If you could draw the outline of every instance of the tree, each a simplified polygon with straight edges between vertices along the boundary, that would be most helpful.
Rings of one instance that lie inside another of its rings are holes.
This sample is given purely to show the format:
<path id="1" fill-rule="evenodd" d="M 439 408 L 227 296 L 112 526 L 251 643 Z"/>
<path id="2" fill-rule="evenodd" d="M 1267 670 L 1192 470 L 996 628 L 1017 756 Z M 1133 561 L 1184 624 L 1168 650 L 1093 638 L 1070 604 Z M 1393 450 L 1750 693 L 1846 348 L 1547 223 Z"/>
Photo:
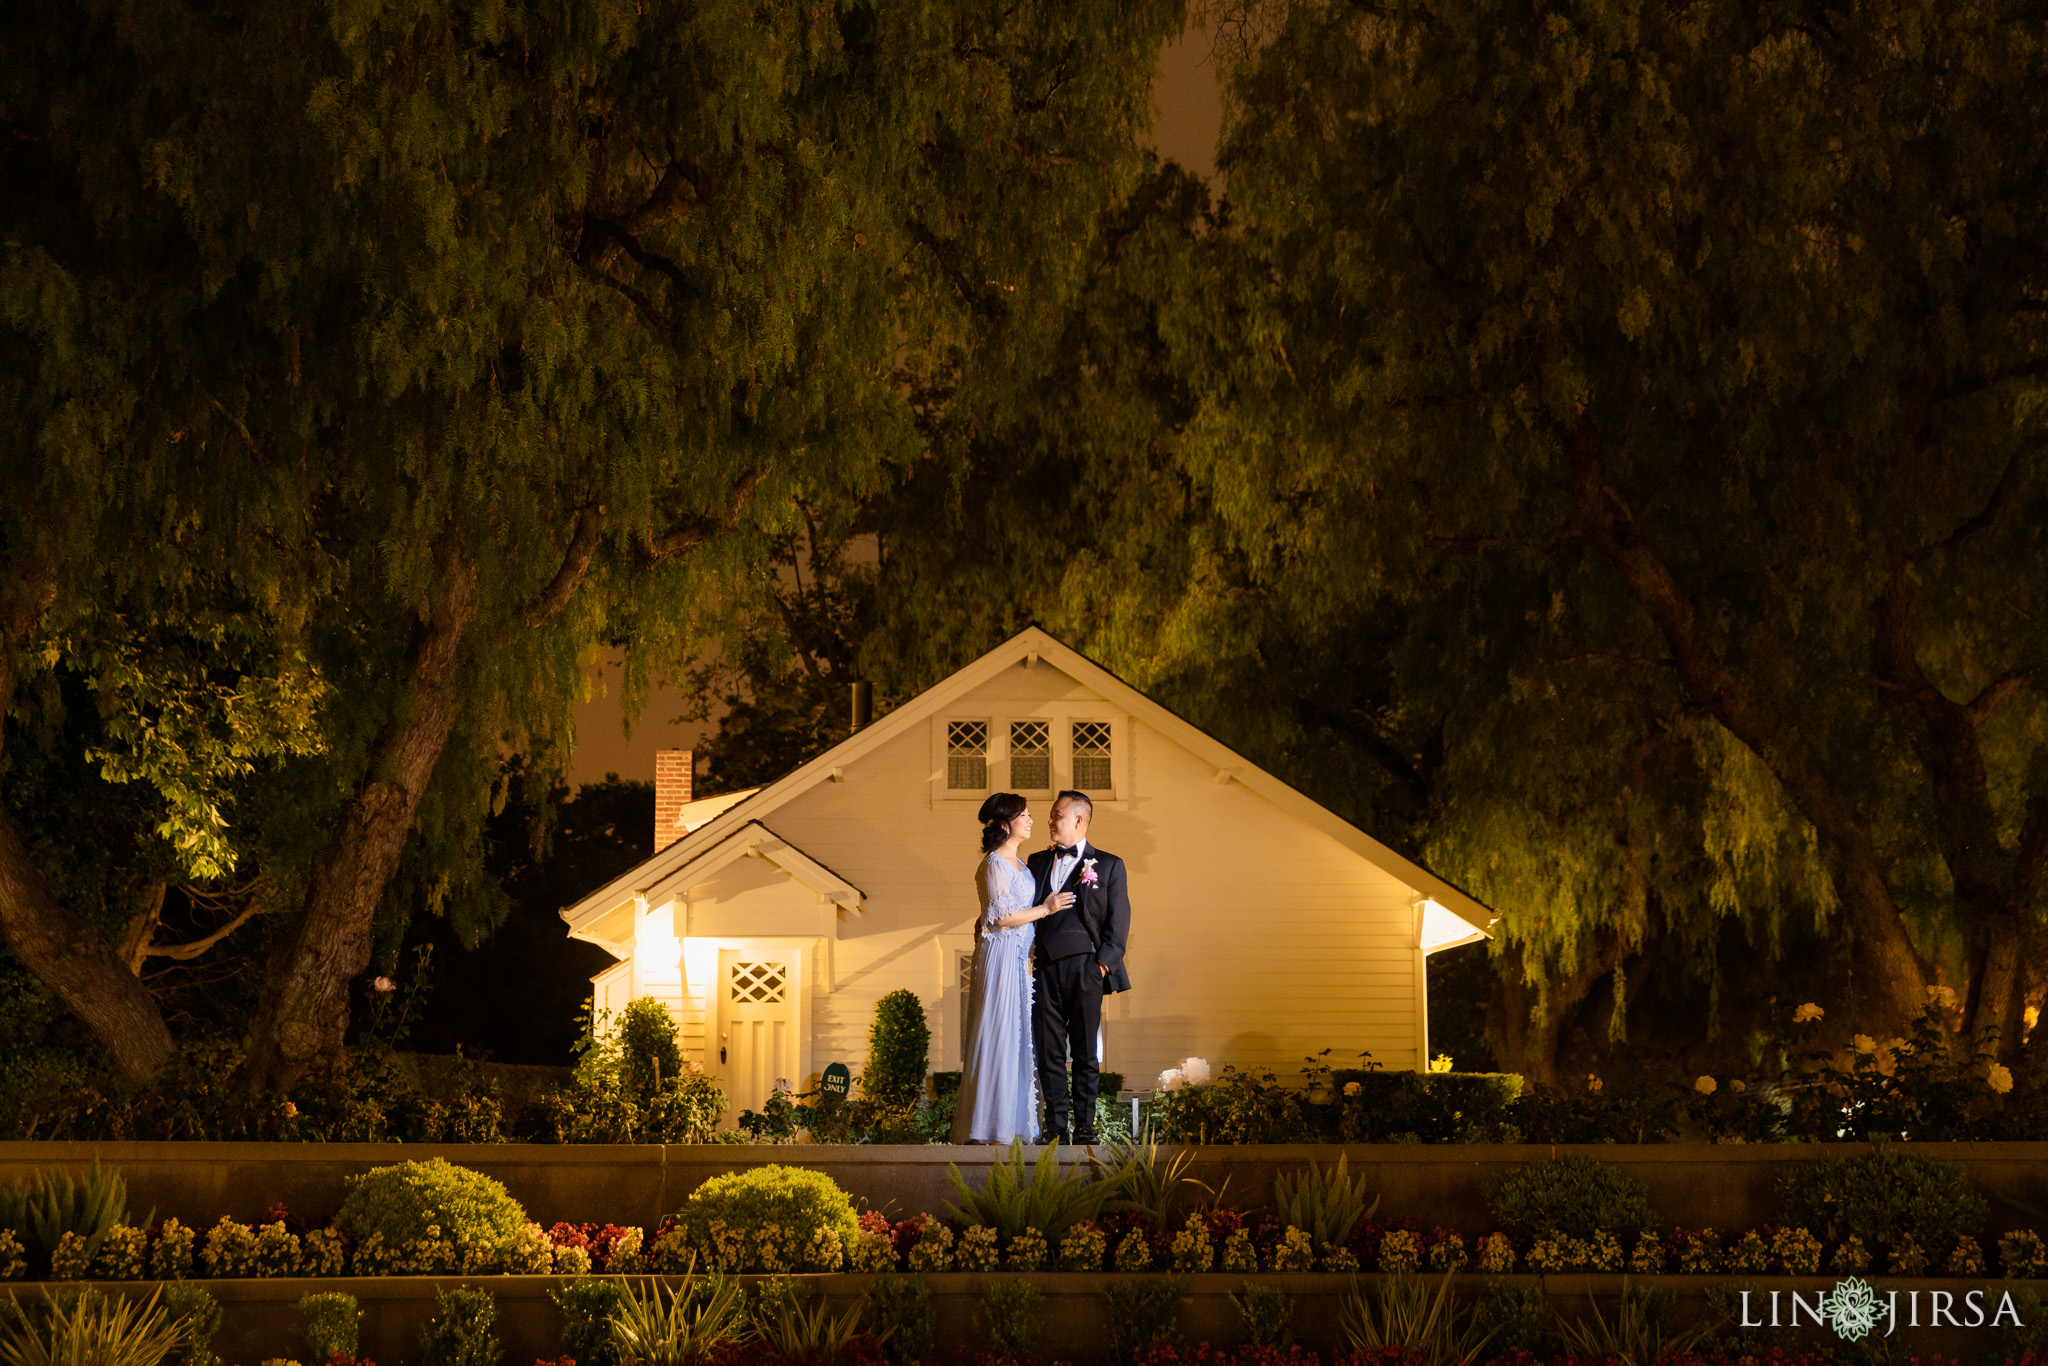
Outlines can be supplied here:
<path id="1" fill-rule="evenodd" d="M 1502 912 L 1490 1042 L 1502 1065 L 1555 1080 L 1571 1034 L 1625 1038 L 1629 994 L 1698 980 L 1709 1037 L 1722 1008 L 1742 1028 L 1771 1003 L 1735 997 L 1756 959 L 1828 1004 L 1835 1032 L 1901 1033 L 1942 981 L 1959 988 L 1958 1046 L 1997 1035 L 2001 1058 L 2021 1058 L 2024 1006 L 2042 1003 L 2040 873 L 2048 842 L 2040 664 L 2048 653 L 2031 600 L 2042 563 L 2043 151 L 2013 121 L 2043 94 L 2041 55 L 2019 7 L 1880 4 L 1808 17 L 1715 4 L 1654 13 L 1592 0 L 1563 8 L 1258 4 L 1235 14 L 1223 206 L 1165 212 L 1167 172 L 1107 237 L 1041 386 L 983 400 L 947 392 L 881 553 L 880 636 L 864 653 L 921 683 L 1034 616 L 1380 837 L 1423 858 Z"/>
<path id="2" fill-rule="evenodd" d="M 107 762 L 147 783 L 175 849 L 244 797 L 242 828 L 219 839 L 219 865 L 256 855 L 295 909 L 269 960 L 244 1072 L 252 1088 L 338 1065 L 352 979 L 364 970 L 395 878 L 433 902 L 477 865 L 443 866 L 475 839 L 503 748 L 556 756 L 592 650 L 632 636 L 641 662 L 680 658 L 706 617 L 729 621 L 754 604 L 766 541 L 794 528 L 796 505 L 848 499 L 884 480 L 910 449 L 905 382 L 980 353 L 1031 347 L 1033 311 L 1068 291 L 1100 205 L 1128 182 L 1153 50 L 1179 17 L 1171 2 L 1097 10 L 967 3 L 748 9 L 620 3 L 307 12 L 255 5 L 31 6 L 2 47 L 7 198 L 0 290 L 9 494 L 0 537 L 0 713 L 17 716 L 30 674 L 96 658 L 121 622 L 237 621 L 265 645 L 243 663 L 202 648 L 201 669 L 270 700 L 236 766 L 145 765 L 139 736 Z M 0 924 L 10 948 L 87 1021 L 130 1077 L 160 1067 L 172 1043 L 158 1011 L 100 928 L 56 901 L 7 820 L 0 818 Z M 132 702 L 145 734 L 211 694 L 177 683 Z"/>
<path id="3" fill-rule="evenodd" d="M 1197 381 L 1204 410 L 1187 432 L 1185 466 L 1271 591 L 1352 620 L 1397 603 L 1438 657 L 1394 694 L 1456 721 L 1435 781 L 1429 855 L 1505 914 L 1500 943 L 1528 983 L 1581 994 L 1664 922 L 1710 942 L 1714 917 L 1739 911 L 1768 939 L 1788 923 L 1821 920 L 1847 950 L 1832 1025 L 1901 1034 L 1940 978 L 1962 989 L 1961 1030 L 2019 1058 L 2022 1003 L 2039 995 L 2040 873 L 2048 842 L 2041 666 L 2048 650 L 2032 601 L 2043 553 L 2044 149 L 2012 123 L 2048 91 L 2048 67 L 2023 6 L 1884 3 L 1808 13 L 1706 3 L 1672 11 L 1587 0 L 1567 7 L 1273 5 L 1236 63 L 1224 156 L 1243 257 L 1203 307 L 1217 342 Z M 1538 1025 L 1551 1013 L 1538 989 L 1518 1003 Z"/>

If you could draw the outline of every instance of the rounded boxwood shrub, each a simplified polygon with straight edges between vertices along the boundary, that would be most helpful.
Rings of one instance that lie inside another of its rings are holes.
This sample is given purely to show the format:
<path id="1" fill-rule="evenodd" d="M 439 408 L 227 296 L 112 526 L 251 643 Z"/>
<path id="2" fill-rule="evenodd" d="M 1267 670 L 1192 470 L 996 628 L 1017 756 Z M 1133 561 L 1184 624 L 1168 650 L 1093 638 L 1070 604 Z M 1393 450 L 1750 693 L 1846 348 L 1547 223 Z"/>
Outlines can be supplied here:
<path id="1" fill-rule="evenodd" d="M 1872 1248 L 1893 1246 L 1904 1235 L 1930 1246 L 1981 1233 L 1989 1213 L 1985 1197 L 1975 1189 L 1961 1166 L 1953 1161 L 1899 1150 L 1881 1137 L 1868 1154 L 1848 1159 L 1829 1156 L 1799 1163 L 1781 1173 L 1776 1186 L 1785 1224 L 1811 1230 L 1831 1242 L 1853 1235 Z"/>
<path id="2" fill-rule="evenodd" d="M 1487 1205 L 1497 1220 L 1509 1230 L 1532 1234 L 1558 1232 L 1589 1239 L 1597 1230 L 1636 1231 L 1656 1225 L 1645 1185 L 1618 1166 L 1573 1153 L 1562 1157 L 1528 1164 L 1498 1174 L 1489 1185 Z"/>
<path id="3" fill-rule="evenodd" d="M 527 1221 L 524 1210 L 499 1181 L 437 1157 L 427 1162 L 406 1162 L 347 1178 L 348 1192 L 334 1224 L 358 1245 L 373 1235 L 381 1235 L 386 1248 L 396 1249 L 416 1239 L 427 1238 L 429 1226 L 439 1227 L 441 1237 L 454 1242 L 469 1241 L 499 1248 L 511 1242 Z"/>
<path id="4" fill-rule="evenodd" d="M 830 1228 L 837 1234 L 842 1249 L 852 1250 L 860 1228 L 850 1198 L 828 1174 L 808 1169 L 772 1164 L 714 1177 L 692 1192 L 674 1218 L 693 1248 L 709 1246 L 711 1221 L 722 1220 L 728 1228 L 747 1233 L 773 1223 L 781 1226 L 799 1247 L 806 1246 L 817 1228 Z"/>

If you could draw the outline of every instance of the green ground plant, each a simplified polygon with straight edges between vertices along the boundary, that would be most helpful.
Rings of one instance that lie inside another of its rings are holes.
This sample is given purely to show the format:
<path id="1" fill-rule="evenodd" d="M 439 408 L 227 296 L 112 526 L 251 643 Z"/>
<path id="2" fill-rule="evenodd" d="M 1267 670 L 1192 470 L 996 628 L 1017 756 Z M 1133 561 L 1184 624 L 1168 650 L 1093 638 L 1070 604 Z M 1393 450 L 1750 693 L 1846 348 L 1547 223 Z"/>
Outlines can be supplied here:
<path id="1" fill-rule="evenodd" d="M 1878 1138 L 1869 1153 L 1855 1158 L 1823 1157 L 1797 1164 L 1780 1174 L 1776 1190 L 1785 1223 L 1808 1228 L 1830 1243 L 1855 1235 L 1872 1249 L 1892 1247 L 1907 1235 L 1926 1248 L 1980 1233 L 1988 1217 L 1988 1204 L 1957 1163 L 1902 1150 L 1887 1138 Z"/>
<path id="2" fill-rule="evenodd" d="M 495 1298 L 489 1291 L 471 1287 L 436 1291 L 436 1312 L 421 1333 L 421 1366 L 497 1366 L 503 1355 L 503 1347 L 493 1332 L 498 1314 Z"/>
<path id="3" fill-rule="evenodd" d="M 1432 1287 L 1427 1279 L 1411 1275 L 1389 1276 L 1368 1291 L 1355 1280 L 1340 1307 L 1339 1328 L 1355 1352 L 1375 1354 L 1399 1352 L 1405 1360 L 1417 1359 L 1426 1366 L 1452 1366 L 1477 1360 L 1490 1341 L 1491 1333 L 1479 1324 L 1476 1312 L 1459 1310 L 1453 1287 L 1455 1273 L 1444 1273 Z"/>
<path id="4" fill-rule="evenodd" d="M 563 1316 L 561 1354 L 581 1366 L 617 1366 L 617 1353 L 613 1338 L 612 1320 L 629 1290 L 623 1278 L 578 1276 L 563 1282 L 548 1292 Z"/>
<path id="5" fill-rule="evenodd" d="M 1013 1358 L 1032 1350 L 1038 1341 L 1042 1327 L 1043 1294 L 1035 1284 L 1017 1279 L 1004 1279 L 992 1282 L 983 1290 L 977 1310 L 976 1324 L 984 1344 L 999 1358 Z"/>
<path id="6" fill-rule="evenodd" d="M 440 1238 L 458 1242 L 465 1240 L 498 1249 L 511 1244 L 527 1221 L 524 1210 L 499 1181 L 435 1157 L 425 1162 L 406 1162 L 347 1178 L 348 1191 L 334 1224 L 359 1247 L 372 1236 L 380 1238 L 385 1248 L 393 1251 L 430 1237 L 430 1229 L 438 1229 Z"/>
<path id="7" fill-rule="evenodd" d="M 1568 1320 L 1560 1314 L 1557 1329 L 1568 1351 L 1584 1361 L 1614 1360 L 1625 1366 L 1646 1366 L 1690 1352 L 1711 1331 L 1711 1322 L 1704 1322 L 1682 1331 L 1674 1331 L 1671 1324 L 1677 1296 L 1672 1292 L 1661 1290 L 1642 1291 L 1625 1276 L 1614 1319 L 1609 1320 L 1589 1295 L 1587 1317 Z"/>
<path id="8" fill-rule="evenodd" d="M 1292 1295 L 1274 1286 L 1247 1280 L 1240 1291 L 1230 1296 L 1243 1324 L 1247 1343 L 1253 1346 L 1285 1348 L 1293 1344 L 1296 1303 Z"/>
<path id="9" fill-rule="evenodd" d="M 26 1182 L 0 1191 L 0 1227 L 15 1230 L 36 1274 L 49 1271 L 52 1257 L 67 1233 L 82 1241 L 82 1254 L 88 1261 L 96 1255 L 114 1226 L 127 1223 L 126 1184 L 116 1170 L 102 1167 L 96 1154 L 89 1171 L 81 1178 L 57 1169 L 38 1171 Z"/>
<path id="10" fill-rule="evenodd" d="M 1283 1223 L 1309 1234 L 1317 1248 L 1341 1245 L 1361 1219 L 1368 1217 L 1379 1207 L 1378 1196 L 1368 1204 L 1365 1197 L 1365 1180 L 1362 1176 L 1354 1183 L 1349 1176 L 1346 1156 L 1340 1153 L 1337 1162 L 1327 1170 L 1312 1162 L 1305 1171 L 1293 1174 L 1281 1173 L 1274 1177 L 1275 1206 Z"/>
<path id="11" fill-rule="evenodd" d="M 936 1314 L 931 1304 L 929 1284 L 920 1274 L 887 1273 L 876 1277 L 871 1286 L 867 1303 L 872 1331 L 880 1338 L 891 1359 L 902 1366 L 925 1361 L 932 1354 L 936 1333 Z"/>
<path id="12" fill-rule="evenodd" d="M 1177 1345 L 1180 1338 L 1180 1304 L 1188 1293 L 1189 1281 L 1185 1274 L 1154 1277 L 1133 1277 L 1109 1281 L 1102 1293 L 1109 1306 L 1110 1322 L 1109 1358 L 1118 1366 L 1132 1366 L 1154 1344 Z"/>
<path id="13" fill-rule="evenodd" d="M 356 1296 L 337 1292 L 317 1292 L 302 1296 L 298 1303 L 303 1326 L 302 1331 L 311 1362 L 322 1363 L 337 1355 L 351 1359 L 356 1356 L 361 1313 Z"/>
<path id="14" fill-rule="evenodd" d="M 56 1295 L 46 1294 L 41 1302 L 0 1317 L 0 1361 L 10 1366 L 158 1366 L 177 1350 L 184 1338 L 184 1326 L 162 1302 L 161 1287 L 141 1301 L 89 1288 Z"/>
<path id="15" fill-rule="evenodd" d="M 673 1081 L 684 1073 L 675 1023 L 664 1003 L 653 997 L 640 997 L 627 1002 L 617 1025 L 620 1078 L 628 1093 L 643 1106 L 662 1088 L 664 1081 Z"/>
<path id="16" fill-rule="evenodd" d="M 930 1033 L 922 1003 L 914 992 L 902 988 L 887 994 L 877 1002 L 870 1033 L 868 1061 L 859 1081 L 864 1100 L 894 1109 L 913 1109 L 924 1096 L 928 1066 Z"/>
<path id="17" fill-rule="evenodd" d="M 1500 1173 L 1489 1184 L 1486 1203 L 1496 1219 L 1509 1230 L 1530 1235 L 1559 1232 L 1589 1240 L 1598 1230 L 1638 1232 L 1657 1223 L 1645 1185 L 1614 1164 L 1600 1162 L 1580 1154 L 1525 1164 Z"/>
<path id="18" fill-rule="evenodd" d="M 1128 1187 L 1115 1177 L 1097 1181 L 1078 1163 L 1061 1170 L 1058 1144 L 1045 1145 L 1034 1162 L 1026 1162 L 1021 1138 L 1013 1141 L 1008 1153 L 991 1164 L 986 1181 L 978 1192 L 969 1186 L 955 1165 L 948 1170 L 960 1203 L 946 1206 L 950 1215 L 963 1224 L 992 1226 L 1006 1242 L 1033 1227 L 1054 1245 L 1076 1221 L 1095 1217 L 1109 1198 Z"/>
<path id="19" fill-rule="evenodd" d="M 846 1193 L 825 1173 L 804 1168 L 773 1164 L 711 1178 L 694 1190 L 674 1217 L 692 1249 L 708 1251 L 712 1246 L 712 1223 L 721 1220 L 727 1229 L 750 1232 L 772 1224 L 780 1226 L 799 1248 L 806 1246 L 817 1230 L 828 1229 L 836 1236 L 842 1249 L 852 1249 L 858 1233 L 858 1218 Z"/>
<path id="20" fill-rule="evenodd" d="M 673 1290 L 654 1280 L 626 1284 L 611 1317 L 613 1356 L 619 1366 L 678 1366 L 700 1359 L 718 1344 L 741 1337 L 748 1331 L 744 1291 L 739 1280 L 714 1272 L 685 1277 Z"/>

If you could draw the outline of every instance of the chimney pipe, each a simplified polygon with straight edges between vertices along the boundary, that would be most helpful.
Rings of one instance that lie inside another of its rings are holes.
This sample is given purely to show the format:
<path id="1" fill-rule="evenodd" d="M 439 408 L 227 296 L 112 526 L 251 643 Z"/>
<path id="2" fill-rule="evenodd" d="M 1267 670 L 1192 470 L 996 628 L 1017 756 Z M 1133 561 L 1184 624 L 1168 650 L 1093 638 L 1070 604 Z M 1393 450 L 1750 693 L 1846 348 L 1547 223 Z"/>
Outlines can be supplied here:
<path id="1" fill-rule="evenodd" d="M 868 725 L 872 718 L 872 692 L 870 683 L 864 680 L 851 683 L 851 729 L 856 732 Z"/>

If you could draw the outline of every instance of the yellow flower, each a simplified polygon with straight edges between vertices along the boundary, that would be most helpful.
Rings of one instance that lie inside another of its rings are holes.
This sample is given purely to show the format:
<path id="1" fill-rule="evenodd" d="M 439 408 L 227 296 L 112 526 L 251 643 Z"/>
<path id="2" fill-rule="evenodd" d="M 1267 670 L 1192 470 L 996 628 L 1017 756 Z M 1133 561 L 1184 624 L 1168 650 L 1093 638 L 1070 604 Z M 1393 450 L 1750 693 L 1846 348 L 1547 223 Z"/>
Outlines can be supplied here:
<path id="1" fill-rule="evenodd" d="M 1872 1054 L 1876 1052 L 1877 1045 L 1874 1039 L 1866 1034 L 1856 1034 L 1851 1041 L 1851 1045 L 1855 1052 L 1862 1054 Z"/>
<path id="2" fill-rule="evenodd" d="M 1604 1081 L 1596 1074 L 1589 1074 L 1587 1080 L 1587 1088 L 1589 1092 L 1598 1093 L 1604 1089 Z"/>
<path id="3" fill-rule="evenodd" d="M 1703 1095 L 1711 1095 L 1717 1091 L 1718 1085 L 1714 1077 L 1703 1075 L 1696 1079 L 1694 1086 L 1695 1091 Z"/>
<path id="4" fill-rule="evenodd" d="M 1746 1084 L 1742 1079 L 1731 1079 L 1730 1086 L 1732 1091 L 1736 1093 L 1741 1093 L 1746 1092 Z"/>
<path id="5" fill-rule="evenodd" d="M 1356 1096 L 1361 1094 L 1362 1088 L 1361 1083 L 1357 1081 L 1346 1082 L 1343 1088 L 1343 1094 L 1347 1096 Z"/>
<path id="6" fill-rule="evenodd" d="M 1796 1008 L 1792 1018 L 1794 1024 L 1801 1024 L 1820 1019 L 1824 1016 L 1824 1009 L 1814 1002 L 1806 1002 Z"/>
<path id="7" fill-rule="evenodd" d="M 2013 1089 L 2013 1079 L 2011 1073 L 2005 1065 L 1993 1064 L 1988 1071 L 1986 1079 L 1989 1089 L 1998 1094 L 2007 1094 Z"/>

